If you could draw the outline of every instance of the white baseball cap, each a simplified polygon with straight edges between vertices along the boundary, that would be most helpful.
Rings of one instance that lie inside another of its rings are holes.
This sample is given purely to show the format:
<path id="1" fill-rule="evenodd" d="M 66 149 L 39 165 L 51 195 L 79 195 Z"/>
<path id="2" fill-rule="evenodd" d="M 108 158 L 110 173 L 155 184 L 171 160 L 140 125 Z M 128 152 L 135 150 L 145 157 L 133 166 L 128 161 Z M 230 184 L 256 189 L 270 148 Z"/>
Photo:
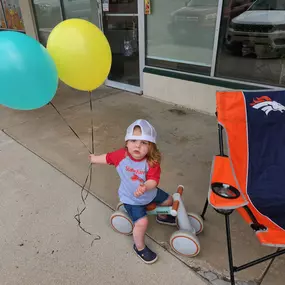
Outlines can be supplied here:
<path id="1" fill-rule="evenodd" d="M 154 143 L 156 143 L 157 132 L 156 131 L 152 125 L 147 121 L 143 119 L 138 119 L 128 127 L 126 132 L 125 141 L 130 140 L 143 140 L 148 141 Z M 140 127 L 141 131 L 141 135 L 139 136 L 137 136 L 133 135 L 134 129 L 136 126 Z"/>

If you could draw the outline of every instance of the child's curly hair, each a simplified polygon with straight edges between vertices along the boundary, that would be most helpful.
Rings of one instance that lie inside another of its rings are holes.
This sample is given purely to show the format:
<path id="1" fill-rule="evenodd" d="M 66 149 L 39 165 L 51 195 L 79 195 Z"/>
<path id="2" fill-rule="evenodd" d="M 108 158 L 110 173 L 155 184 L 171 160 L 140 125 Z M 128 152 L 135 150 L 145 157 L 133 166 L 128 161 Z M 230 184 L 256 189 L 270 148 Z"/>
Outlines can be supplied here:
<path id="1" fill-rule="evenodd" d="M 147 155 L 147 160 L 152 168 L 156 164 L 160 164 L 161 162 L 161 154 L 156 144 L 151 142 L 149 142 L 149 151 Z"/>

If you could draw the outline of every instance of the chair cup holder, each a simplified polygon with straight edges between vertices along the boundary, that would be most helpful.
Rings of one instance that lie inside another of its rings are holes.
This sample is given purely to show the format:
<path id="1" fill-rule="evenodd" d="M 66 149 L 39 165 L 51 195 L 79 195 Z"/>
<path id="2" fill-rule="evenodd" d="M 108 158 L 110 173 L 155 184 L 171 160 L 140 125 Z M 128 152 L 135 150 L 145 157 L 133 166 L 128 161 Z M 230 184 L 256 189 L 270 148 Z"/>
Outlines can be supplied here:
<path id="1" fill-rule="evenodd" d="M 211 184 L 211 188 L 214 193 L 219 196 L 226 199 L 236 199 L 240 197 L 240 192 L 234 187 L 230 185 L 224 183 L 216 182 Z"/>

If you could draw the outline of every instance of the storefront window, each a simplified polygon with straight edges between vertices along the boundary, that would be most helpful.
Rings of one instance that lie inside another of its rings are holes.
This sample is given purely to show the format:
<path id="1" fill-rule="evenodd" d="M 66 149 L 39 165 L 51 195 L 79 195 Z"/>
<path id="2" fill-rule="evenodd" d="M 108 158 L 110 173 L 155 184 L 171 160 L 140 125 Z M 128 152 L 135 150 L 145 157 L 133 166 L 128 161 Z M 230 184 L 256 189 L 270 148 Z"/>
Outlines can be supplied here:
<path id="1" fill-rule="evenodd" d="M 183 71 L 200 73 L 205 74 L 210 74 L 212 59 L 217 14 L 218 0 L 192 0 L 188 1 L 182 0 L 151 0 L 151 14 L 146 16 L 146 37 L 147 41 L 146 48 L 146 65 Z"/>
<path id="2" fill-rule="evenodd" d="M 216 69 L 216 76 L 238 80 L 249 81 L 262 84 L 275 85 L 285 85 L 285 0 L 228 0 L 224 2 L 223 13 L 220 30 L 219 45 Z"/>
<path id="3" fill-rule="evenodd" d="M 19 0 L 0 0 L 0 28 L 3 29 L 8 29 L 13 30 L 24 31 L 24 26 L 20 9 L 19 4 Z"/>
<path id="4" fill-rule="evenodd" d="M 40 42 L 44 45 L 46 45 L 48 37 L 53 28 L 59 23 L 65 19 L 76 18 L 84 19 L 94 23 L 95 25 L 99 26 L 98 5 L 97 0 L 45 0 L 33 0 L 34 5 L 34 9 L 38 27 L 39 33 Z"/>
<path id="5" fill-rule="evenodd" d="M 96 0 L 63 0 L 64 15 L 66 19 L 75 18 L 77 18 L 84 19 L 93 23 L 98 26 L 99 26 L 98 5 Z"/>
<path id="6" fill-rule="evenodd" d="M 44 45 L 46 45 L 47 40 L 50 33 L 55 26 L 63 20 L 61 8 L 60 4 L 60 0 L 33 0 L 35 15 L 37 23 L 38 29 L 39 38 L 40 42 Z"/>

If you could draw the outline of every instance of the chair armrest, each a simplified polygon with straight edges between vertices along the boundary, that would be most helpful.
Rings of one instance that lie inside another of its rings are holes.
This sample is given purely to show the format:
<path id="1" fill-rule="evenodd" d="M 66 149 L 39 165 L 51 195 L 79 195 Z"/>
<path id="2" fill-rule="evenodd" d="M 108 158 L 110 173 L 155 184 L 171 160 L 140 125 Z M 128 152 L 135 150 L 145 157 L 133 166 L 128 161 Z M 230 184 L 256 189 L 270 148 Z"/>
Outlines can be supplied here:
<path id="1" fill-rule="evenodd" d="M 213 160 L 211 176 L 209 191 L 208 199 L 210 204 L 216 209 L 223 210 L 231 210 L 239 208 L 244 206 L 248 204 L 243 194 L 239 191 L 232 169 L 229 158 L 224 156 L 215 156 Z"/>

